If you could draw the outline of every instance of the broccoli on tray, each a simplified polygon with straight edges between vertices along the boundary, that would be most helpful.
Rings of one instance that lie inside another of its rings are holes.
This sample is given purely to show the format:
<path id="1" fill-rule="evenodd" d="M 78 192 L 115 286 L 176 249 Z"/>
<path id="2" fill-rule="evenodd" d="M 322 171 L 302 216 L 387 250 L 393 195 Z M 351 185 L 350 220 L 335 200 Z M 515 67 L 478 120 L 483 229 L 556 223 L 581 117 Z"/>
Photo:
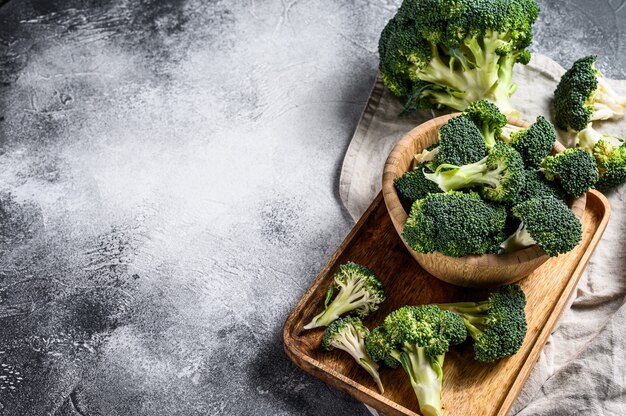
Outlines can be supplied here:
<path id="1" fill-rule="evenodd" d="M 552 197 L 542 197 L 528 200 L 512 208 L 512 216 L 522 222 L 517 231 L 501 244 L 503 252 L 510 252 L 536 244 L 550 256 L 554 256 L 568 252 L 578 245 L 582 238 L 582 225 L 578 219 L 565 203 Z"/>
<path id="2" fill-rule="evenodd" d="M 445 356 L 450 346 L 463 342 L 467 336 L 467 332 L 462 321 L 458 315 L 443 310 L 431 304 L 423 306 L 405 306 L 393 312 L 386 317 L 382 326 L 373 330 L 366 339 L 365 345 L 368 353 L 372 359 L 386 363 L 394 369 L 399 363 L 406 373 L 419 403 L 421 413 L 426 416 L 441 416 L 441 397 L 443 378 L 443 365 Z"/>
<path id="3" fill-rule="evenodd" d="M 532 40 L 532 26 L 538 16 L 539 8 L 535 0 L 404 0 L 396 14 L 387 24 L 381 34 L 379 42 L 380 70 L 383 82 L 394 95 L 407 97 L 406 110 L 446 106 L 462 112 L 470 103 L 482 98 L 492 101 L 506 114 L 515 113 L 508 100 L 517 88 L 512 79 L 513 67 L 517 63 L 527 64 L 531 58 L 527 48 Z"/>
<path id="4" fill-rule="evenodd" d="M 349 317 L 340 318 L 332 322 L 326 329 L 323 335 L 322 342 L 322 347 L 329 352 L 336 348 L 344 351 L 350 354 L 358 364 L 370 374 L 376 383 L 381 393 L 384 393 L 384 388 L 382 384 L 378 370 L 379 366 L 367 353 L 365 347 L 365 339 L 370 333 L 358 317 Z"/>
<path id="5" fill-rule="evenodd" d="M 555 91 L 554 102 L 555 116 L 557 127 L 564 130 L 580 131 L 586 128 L 588 124 L 595 120 L 605 120 L 618 118 L 626 114 L 626 98 L 620 96 L 613 90 L 599 70 L 595 66 L 597 56 L 589 56 L 576 61 L 573 65 L 562 77 Z"/>
<path id="6" fill-rule="evenodd" d="M 365 267 L 352 262 L 349 262 L 340 266 L 338 271 L 334 276 L 334 281 L 327 291 L 324 303 L 325 309 L 319 314 L 313 318 L 311 322 L 304 327 L 305 330 L 329 325 L 343 314 L 352 313 L 363 318 L 379 308 L 379 306 L 385 299 L 382 282 L 376 276 L 372 271 Z M 338 290 L 337 296 L 333 299 L 334 290 Z"/>
<path id="7" fill-rule="evenodd" d="M 437 304 L 439 308 L 453 312 L 460 316 L 469 334 L 474 340 L 475 359 L 482 362 L 492 362 L 500 358 L 513 355 L 520 349 L 527 331 L 527 325 L 525 312 L 526 298 L 524 293 L 518 285 L 509 285 L 491 294 L 486 301 Z"/>

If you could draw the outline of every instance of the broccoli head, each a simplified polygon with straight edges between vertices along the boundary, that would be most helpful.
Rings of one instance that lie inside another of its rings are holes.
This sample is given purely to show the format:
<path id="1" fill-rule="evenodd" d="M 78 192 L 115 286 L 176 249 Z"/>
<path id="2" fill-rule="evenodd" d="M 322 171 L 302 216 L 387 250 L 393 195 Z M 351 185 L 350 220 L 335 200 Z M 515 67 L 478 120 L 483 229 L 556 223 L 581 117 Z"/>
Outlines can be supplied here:
<path id="1" fill-rule="evenodd" d="M 422 164 L 417 166 L 414 170 L 408 171 L 394 180 L 394 184 L 399 197 L 404 206 L 410 208 L 415 201 L 423 198 L 430 193 L 437 193 L 442 192 L 436 184 L 425 177 L 424 172 L 427 168 L 425 164 Z"/>
<path id="2" fill-rule="evenodd" d="M 445 193 L 432 194 L 414 203 L 404 227 L 403 236 L 408 245 L 416 251 L 423 253 L 440 252 L 445 255 L 455 257 L 460 257 L 471 254 L 497 253 L 500 242 L 504 240 L 505 234 L 506 211 L 504 207 L 494 205 L 484 201 L 475 193 L 465 193 L 454 191 Z"/>
<path id="3" fill-rule="evenodd" d="M 528 169 L 536 169 L 544 158 L 548 156 L 551 152 L 557 139 L 554 127 L 545 117 L 539 116 L 536 121 L 528 128 L 520 128 L 515 126 L 509 125 L 504 129 L 504 137 L 509 143 L 521 156 L 525 166 Z"/>
<path id="4" fill-rule="evenodd" d="M 440 164 L 433 173 L 425 173 L 426 177 L 436 183 L 443 191 L 457 190 L 465 188 L 480 187 L 481 195 L 487 199 L 498 202 L 507 202 L 515 200 L 523 187 L 525 178 L 523 162 L 519 153 L 506 143 L 497 142 L 489 151 L 487 156 L 478 162 L 461 166 Z"/>
<path id="5" fill-rule="evenodd" d="M 552 197 L 542 197 L 531 199 L 512 208 L 512 216 L 522 222 L 517 231 L 501 244 L 504 252 L 509 252 L 536 244 L 550 256 L 554 256 L 568 252 L 578 245 L 582 238 L 582 225 L 578 219 L 565 203 Z"/>
<path id="6" fill-rule="evenodd" d="M 507 119 L 505 115 L 501 113 L 496 105 L 488 101 L 483 99 L 470 104 L 463 113 L 466 117 L 470 118 L 479 129 L 488 147 L 493 147 L 500 136 L 502 132 L 502 128 L 506 125 Z"/>
<path id="7" fill-rule="evenodd" d="M 330 351 L 336 348 L 344 351 L 350 354 L 358 364 L 370 374 L 376 383 L 381 393 L 384 393 L 384 388 L 382 384 L 378 370 L 379 366 L 367 353 L 365 346 L 365 339 L 369 334 L 369 330 L 364 326 L 359 317 L 350 317 L 340 318 L 332 322 L 326 329 L 323 335 L 322 341 L 322 345 L 325 350 Z"/>
<path id="8" fill-rule="evenodd" d="M 460 317 L 452 313 L 447 312 L 433 305 L 405 306 L 389 314 L 384 320 L 383 329 L 378 333 L 377 338 L 368 343 L 372 356 L 384 361 L 391 359 L 399 362 L 408 376 L 419 403 L 421 413 L 427 416 L 441 415 L 441 394 L 443 378 L 443 366 L 444 358 L 450 346 L 463 342 L 467 336 L 467 331 Z"/>
<path id="9" fill-rule="evenodd" d="M 439 107 L 445 106 L 462 111 L 472 102 L 484 98 L 493 102 L 505 113 L 513 113 L 509 100 L 517 87 L 512 80 L 513 67 L 518 62 L 525 64 L 531 59 L 527 48 L 532 40 L 532 26 L 538 16 L 539 8 L 535 0 L 404 0 L 396 14 L 387 24 L 381 34 L 379 41 L 380 70 L 382 80 L 392 93 L 409 98 L 406 105 L 407 109 Z"/>
<path id="10" fill-rule="evenodd" d="M 527 325 L 525 312 L 526 298 L 524 293 L 518 285 L 510 285 L 492 293 L 486 301 L 440 304 L 436 305 L 441 308 L 458 314 L 466 327 L 469 334 L 474 340 L 475 359 L 482 362 L 492 362 L 500 358 L 513 355 L 520 349 L 527 331 Z"/>
<path id="11" fill-rule="evenodd" d="M 567 195 L 558 182 L 549 182 L 542 173 L 534 170 L 525 171 L 525 184 L 523 189 L 519 195 L 516 201 L 513 201 L 514 205 L 521 203 L 533 198 L 550 197 L 563 201 L 567 201 Z"/>
<path id="12" fill-rule="evenodd" d="M 391 343 L 389 336 L 384 326 L 379 326 L 371 331 L 365 340 L 365 345 L 368 355 L 376 362 L 382 362 L 387 366 L 391 368 L 397 368 L 401 361 L 400 356 L 401 352 L 397 349 L 395 345 Z"/>
<path id="13" fill-rule="evenodd" d="M 554 106 L 556 123 L 559 128 L 565 130 L 581 131 L 592 121 L 614 119 L 623 116 L 626 111 L 626 99 L 618 95 L 612 88 L 601 73 L 595 66 L 597 60 L 597 56 L 587 56 L 576 61 L 573 65 L 562 77 L 554 93 Z"/>
<path id="14" fill-rule="evenodd" d="M 372 271 L 365 267 L 352 262 L 349 262 L 340 266 L 338 271 L 334 276 L 334 281 L 327 292 L 324 303 L 325 308 L 323 312 L 314 317 L 311 322 L 304 327 L 304 329 L 309 329 L 326 326 L 346 313 L 353 313 L 358 316 L 363 317 L 378 309 L 379 306 L 385 299 L 382 282 L 376 276 Z M 339 291 L 333 300 L 334 290 Z"/>
<path id="15" fill-rule="evenodd" d="M 570 148 L 553 156 L 549 156 L 544 159 L 541 164 L 541 170 L 549 181 L 559 180 L 562 187 L 569 196 L 577 198 L 594 186 L 597 182 L 599 178 L 599 172 L 594 158 L 590 151 L 580 148 Z"/>
<path id="16" fill-rule="evenodd" d="M 599 190 L 606 191 L 623 183 L 626 182 L 626 145 L 622 139 L 618 137 L 610 135 L 604 135 L 593 128 L 591 122 L 585 129 L 578 133 L 579 146 L 586 150 L 591 151 L 595 159 L 599 172 L 599 179 L 595 186 Z"/>

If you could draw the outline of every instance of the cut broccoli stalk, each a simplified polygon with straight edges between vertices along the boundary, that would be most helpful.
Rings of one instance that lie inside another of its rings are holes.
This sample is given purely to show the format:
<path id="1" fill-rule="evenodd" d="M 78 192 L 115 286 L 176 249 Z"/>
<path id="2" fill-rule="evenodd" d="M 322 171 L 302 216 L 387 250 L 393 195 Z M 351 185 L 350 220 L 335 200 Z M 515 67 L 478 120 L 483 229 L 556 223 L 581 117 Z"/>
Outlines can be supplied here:
<path id="1" fill-rule="evenodd" d="M 578 133 L 579 146 L 584 149 L 590 151 L 593 155 L 597 165 L 599 174 L 599 180 L 594 186 L 601 190 L 606 191 L 623 183 L 626 182 L 626 145 L 623 139 L 614 135 L 605 135 L 594 129 L 591 122 L 586 128 Z"/>
<path id="2" fill-rule="evenodd" d="M 443 379 L 443 368 L 444 357 L 451 345 L 456 345 L 464 341 L 467 336 L 467 332 L 461 319 L 458 315 L 441 309 L 433 305 L 424 305 L 419 307 L 409 306 L 403 307 L 393 312 L 386 317 L 383 326 L 374 329 L 366 339 L 365 345 L 368 353 L 374 361 L 382 361 L 394 369 L 400 363 L 408 377 L 419 403 L 420 411 L 425 416 L 441 416 L 441 395 Z"/>
<path id="3" fill-rule="evenodd" d="M 597 120 L 604 120 L 621 118 L 626 112 L 626 98 L 616 93 L 601 73 L 595 66 L 597 60 L 597 56 L 587 56 L 576 61 L 573 65 L 562 77 L 555 91 L 554 105 L 556 124 L 560 129 L 580 132 L 591 122 Z"/>
<path id="4" fill-rule="evenodd" d="M 515 354 L 521 347 L 527 331 L 527 325 L 525 312 L 526 298 L 524 293 L 518 285 L 511 285 L 492 293 L 486 301 L 440 304 L 436 305 L 445 310 L 452 311 L 460 316 L 469 334 L 474 340 L 475 359 L 484 362 L 492 362 L 498 359 Z"/>
<path id="5" fill-rule="evenodd" d="M 536 242 L 528 231 L 524 223 L 521 223 L 515 233 L 508 237 L 501 245 L 501 253 L 507 253 L 515 251 L 532 246 L 538 244 Z"/>
<path id="6" fill-rule="evenodd" d="M 465 188 L 477 186 L 483 186 L 481 193 L 487 199 L 499 202 L 513 201 L 522 189 L 524 184 L 524 176 L 523 162 L 519 153 L 506 144 L 499 142 L 490 149 L 488 156 L 475 163 L 461 166 L 443 164 L 438 166 L 434 173 L 425 173 L 426 177 L 437 184 L 444 191 L 459 190 Z"/>
<path id="7" fill-rule="evenodd" d="M 369 330 L 364 326 L 359 318 L 355 317 L 347 317 L 335 320 L 325 330 L 322 340 L 322 345 L 325 350 L 330 351 L 336 348 L 344 351 L 350 354 L 359 365 L 363 368 L 371 375 L 378 387 L 381 393 L 384 393 L 384 388 L 381 381 L 379 373 L 379 366 L 367 353 L 365 346 L 365 339 L 369 334 Z"/>
<path id="8" fill-rule="evenodd" d="M 325 309 L 319 314 L 313 318 L 311 322 L 304 327 L 305 330 L 329 325 L 329 324 L 348 312 L 354 312 L 355 315 L 363 317 L 378 309 L 379 304 L 383 302 L 385 298 L 382 283 L 370 269 L 352 262 L 349 262 L 339 267 L 339 271 L 335 274 L 333 285 L 328 289 L 324 303 Z M 339 290 L 337 296 L 331 301 L 335 289 Z"/>

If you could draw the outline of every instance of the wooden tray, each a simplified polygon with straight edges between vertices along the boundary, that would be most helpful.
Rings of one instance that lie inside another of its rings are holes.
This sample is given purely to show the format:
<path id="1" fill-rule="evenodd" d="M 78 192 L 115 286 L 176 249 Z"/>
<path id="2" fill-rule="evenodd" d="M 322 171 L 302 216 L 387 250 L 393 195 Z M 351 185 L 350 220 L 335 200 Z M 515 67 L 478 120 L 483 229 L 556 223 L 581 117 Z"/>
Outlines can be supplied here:
<path id="1" fill-rule="evenodd" d="M 324 352 L 320 346 L 323 328 L 303 332 L 301 328 L 322 310 L 324 295 L 339 265 L 352 260 L 372 269 L 384 281 L 387 298 L 378 311 L 363 321 L 370 328 L 378 326 L 388 313 L 402 306 L 407 305 L 484 299 L 490 291 L 464 288 L 444 283 L 425 272 L 410 255 L 394 229 L 380 193 L 337 250 L 290 314 L 283 329 L 284 348 L 290 359 L 299 367 L 387 415 L 419 415 L 417 400 L 402 369 L 381 368 L 381 378 L 385 388 L 384 396 L 380 394 L 370 376 L 344 351 Z M 587 194 L 587 201 L 583 223 L 583 240 L 577 248 L 566 254 L 551 259 L 529 276 L 519 282 L 527 296 L 527 308 L 528 332 L 522 347 L 515 356 L 490 364 L 475 362 L 470 341 L 451 349 L 445 358 L 442 403 L 445 415 L 456 416 L 507 415 L 564 308 L 607 225 L 610 209 L 607 199 L 599 192 L 591 191 Z"/>

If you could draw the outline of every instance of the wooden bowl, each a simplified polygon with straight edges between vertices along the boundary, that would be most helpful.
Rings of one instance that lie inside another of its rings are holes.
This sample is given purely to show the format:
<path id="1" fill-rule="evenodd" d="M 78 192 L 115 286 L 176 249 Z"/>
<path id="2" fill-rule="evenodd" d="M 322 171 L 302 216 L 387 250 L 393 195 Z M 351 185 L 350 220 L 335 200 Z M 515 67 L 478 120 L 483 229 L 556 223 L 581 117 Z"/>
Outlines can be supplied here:
<path id="1" fill-rule="evenodd" d="M 515 282 L 530 274 L 549 259 L 548 255 L 536 245 L 505 254 L 470 255 L 458 258 L 446 256 L 438 252 L 426 254 L 417 252 L 410 248 L 402 236 L 403 228 L 408 216 L 401 203 L 394 185 L 394 180 L 413 167 L 414 155 L 438 141 L 438 129 L 452 117 L 459 115 L 459 113 L 439 117 L 422 124 L 407 133 L 393 148 L 385 164 L 382 185 L 383 194 L 386 206 L 395 228 L 410 253 L 425 270 L 441 280 L 455 285 L 469 287 L 495 287 Z M 570 208 L 581 221 L 586 206 L 586 194 L 570 202 Z M 528 128 L 531 124 L 520 119 L 509 118 L 509 124 Z M 553 153 L 561 152 L 565 149 L 563 145 L 556 141 Z"/>

